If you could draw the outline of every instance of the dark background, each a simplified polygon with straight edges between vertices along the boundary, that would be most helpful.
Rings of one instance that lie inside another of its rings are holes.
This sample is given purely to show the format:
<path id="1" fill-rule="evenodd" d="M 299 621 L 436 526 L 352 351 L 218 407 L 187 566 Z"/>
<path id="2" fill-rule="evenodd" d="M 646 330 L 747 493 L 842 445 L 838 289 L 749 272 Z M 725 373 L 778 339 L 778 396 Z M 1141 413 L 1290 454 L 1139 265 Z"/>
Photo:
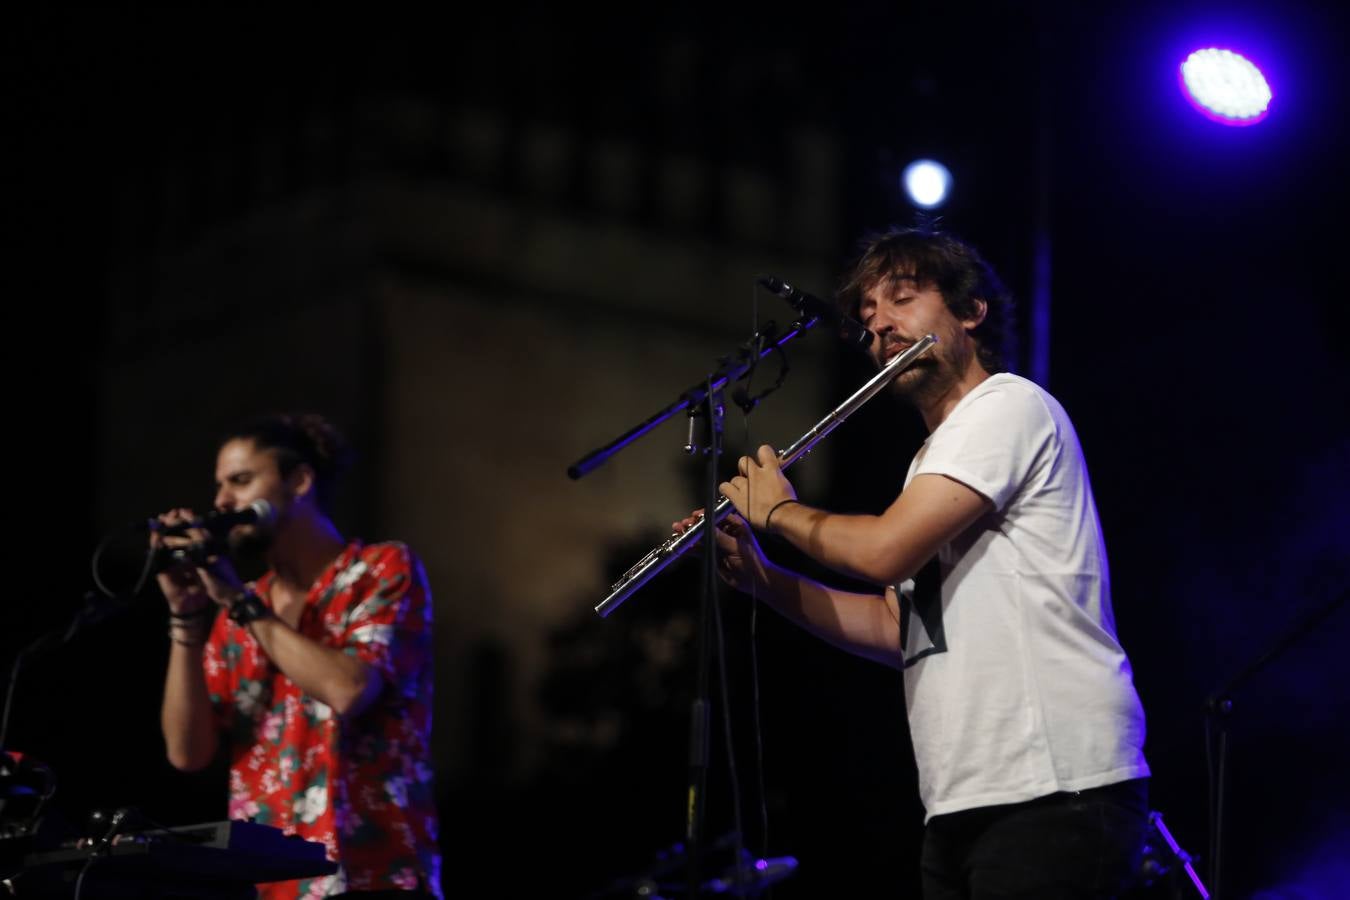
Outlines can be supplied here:
<path id="1" fill-rule="evenodd" d="M 189 291 L 160 328 L 146 302 L 164 257 L 189 254 L 217 228 L 265 206 L 392 172 L 407 181 L 454 178 L 510 198 L 525 194 L 514 136 L 530 122 L 549 121 L 588 140 L 621 134 L 649 152 L 680 152 L 715 165 L 782 170 L 787 136 L 806 127 L 832 136 L 839 213 L 820 252 L 838 270 L 862 231 L 914 218 L 895 184 L 900 166 L 920 154 L 944 159 L 957 179 L 943 222 L 981 247 L 1022 301 L 1019 369 L 1027 373 L 1035 336 L 1027 325 L 1038 226 L 1053 248 L 1049 386 L 1073 416 L 1088 457 L 1112 559 L 1117 620 L 1148 715 L 1153 805 L 1192 854 L 1206 852 L 1204 699 L 1310 612 L 1344 595 L 1350 564 L 1350 477 L 1346 390 L 1346 16 L 1330 4 L 1134 4 L 1106 12 L 1055 4 L 903 4 L 736 16 L 683 9 L 586 20 L 543 5 L 433 17 L 133 10 L 22 14 L 5 27 L 9 479 L 13 507 L 2 659 L 69 616 L 90 584 L 86 559 L 112 522 L 100 508 L 115 476 L 98 460 L 111 435 L 170 435 L 181 405 L 220 397 L 248 364 L 247 346 L 164 373 L 165 390 L 121 401 L 140 414 L 109 421 L 99 383 L 116 353 L 153 361 L 155 346 L 192 347 L 220 312 L 195 318 Z M 572 624 L 558 630 L 540 704 L 560 715 L 619 710 L 625 738 L 604 753 L 546 744 L 533 767 L 509 767 L 521 736 L 491 699 L 514 672 L 510 648 L 479 646 L 467 666 L 477 699 L 464 730 L 441 740 L 470 747 L 467 767 L 438 772 L 448 889 L 477 881 L 536 896 L 582 896 L 643 867 L 681 832 L 691 571 L 654 583 L 651 600 L 597 629 L 584 596 Z M 769 855 L 795 855 L 802 864 L 779 896 L 858 896 L 913 888 L 921 817 L 895 676 L 816 645 L 767 615 L 757 625 Z M 1235 896 L 1335 897 L 1350 840 L 1347 758 L 1348 612 L 1341 607 L 1235 694 L 1225 883 Z M 219 772 L 179 777 L 163 762 L 157 727 L 162 613 L 150 601 L 30 666 L 18 683 L 9 744 L 48 761 L 60 775 L 59 807 L 71 817 L 128 803 L 165 822 L 219 818 Z M 481 176 L 419 150 L 418 136 L 381 144 L 354 122 L 358 97 L 500 112 L 508 126 L 502 166 Z M 904 413 L 874 405 L 841 428 L 829 483 L 814 500 L 839 509 L 872 509 L 894 497 L 919 431 Z M 1263 64 L 1276 92 L 1271 117 L 1253 128 L 1222 128 L 1196 115 L 1176 89 L 1175 67 L 1192 48 L 1213 43 L 1245 49 Z M 745 605 L 728 605 L 727 650 L 745 831 L 758 850 L 762 837 Z M 263 128 L 303 120 L 317 108 L 340 124 L 330 132 L 295 131 L 261 188 L 243 165 Z M 663 231 L 649 185 L 639 177 L 621 209 L 635 234 Z M 731 827 L 726 753 L 715 735 L 709 830 Z M 728 210 L 710 201 L 679 228 L 713 244 L 726 234 Z M 569 180 L 545 203 L 545 212 L 599 216 Z M 196 188 L 149 202 L 176 166 Z M 369 459 L 402 435 L 356 429 Z M 606 551 L 619 571 L 651 544 L 637 540 Z M 653 635 L 680 649 L 676 663 L 652 669 Z M 862 369 L 841 360 L 824 376 L 847 390 Z M 375 503 L 359 493 L 346 512 L 358 533 Z M 308 264 L 340 272 L 350 260 L 321 256 Z"/>

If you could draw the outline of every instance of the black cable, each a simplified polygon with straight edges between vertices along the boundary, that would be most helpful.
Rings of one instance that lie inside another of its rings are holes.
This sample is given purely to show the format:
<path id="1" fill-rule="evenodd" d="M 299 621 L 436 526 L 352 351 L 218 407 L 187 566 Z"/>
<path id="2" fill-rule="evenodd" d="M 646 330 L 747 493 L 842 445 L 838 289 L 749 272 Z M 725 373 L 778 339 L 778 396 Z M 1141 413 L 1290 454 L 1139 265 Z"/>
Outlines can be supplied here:
<path id="1" fill-rule="evenodd" d="M 727 752 L 734 826 L 733 844 L 735 880 L 738 885 L 744 882 L 740 877 L 742 852 L 741 815 L 738 768 L 735 761 L 734 738 L 731 724 L 726 653 L 717 580 L 715 548 L 711 563 L 705 566 L 705 591 L 708 603 L 707 610 L 711 615 L 722 707 L 722 723 Z M 716 461 L 720 458 L 723 444 L 721 423 L 724 415 L 719 398 L 713 394 L 710 381 L 708 394 L 709 436 L 709 456 L 707 496 L 711 498 L 718 495 Z M 701 884 L 690 887 L 701 893 Z M 716 528 L 715 523 L 709 522 L 707 527 Z M 715 542 L 715 532 L 710 532 L 710 536 Z"/>
<path id="2" fill-rule="evenodd" d="M 762 726 L 762 712 L 757 645 L 758 637 L 758 617 L 761 604 L 756 584 L 752 581 L 749 639 L 752 713 L 751 717 L 755 752 L 756 791 L 759 803 L 760 823 L 760 858 L 769 858 L 769 825 L 766 789 Z M 750 437 L 748 415 L 745 419 L 747 443 Z M 771 887 L 768 896 L 773 896 Z"/>
<path id="3" fill-rule="evenodd" d="M 102 554 L 118 532 L 114 531 L 107 534 L 98 544 L 91 558 L 91 573 L 94 584 L 106 597 L 113 598 L 117 596 L 115 592 L 108 588 L 104 583 L 100 574 L 100 565 Z"/>
<path id="4" fill-rule="evenodd" d="M 156 557 L 156 551 L 152 547 L 147 547 L 145 558 L 141 572 L 131 591 L 132 596 L 139 596 L 141 592 L 144 588 L 151 574 Z"/>
<path id="5" fill-rule="evenodd" d="M 765 781 L 758 653 L 757 652 L 759 600 L 757 586 L 752 582 L 749 634 L 751 693 L 751 717 L 755 754 L 756 789 L 759 808 L 761 858 L 767 858 L 769 843 L 768 817 Z M 746 448 L 754 447 L 749 412 L 742 415 Z M 760 282 L 757 278 L 752 291 L 752 318 L 758 322 L 758 302 Z M 780 373 L 774 389 L 786 378 L 787 367 L 785 355 L 780 347 Z"/>
<path id="6" fill-rule="evenodd" d="M 115 811 L 109 820 L 108 827 L 92 849 L 90 856 L 82 868 L 75 884 L 73 900 L 79 900 L 86 875 L 96 861 L 109 855 L 114 844 L 114 840 L 120 832 L 124 823 L 129 820 L 146 822 L 155 825 L 159 824 L 142 816 L 139 811 L 129 807 L 121 807 Z"/>
<path id="7" fill-rule="evenodd" d="M 4 703 L 3 711 L 0 715 L 0 751 L 7 746 L 6 742 L 14 692 L 20 668 L 29 648 L 25 648 L 16 655 L 12 665 Z"/>
<path id="8" fill-rule="evenodd" d="M 739 896 L 748 878 L 743 874 L 744 860 L 741 800 L 739 777 L 735 754 L 731 716 L 724 635 L 720 603 L 712 603 L 714 629 L 719 669 L 719 682 L 722 698 L 724 736 L 728 758 L 728 767 L 732 798 L 734 837 L 734 882 L 737 886 L 735 893 Z"/>
<path id="9" fill-rule="evenodd" d="M 760 817 L 760 858 L 767 858 L 769 851 L 769 825 L 765 776 L 762 724 L 762 712 L 757 644 L 758 636 L 758 618 L 761 603 L 756 584 L 751 582 L 751 605 L 749 635 L 751 694 L 751 717 L 755 754 L 756 788 Z M 742 417 L 745 445 L 748 449 L 754 446 L 751 427 L 750 411 L 744 411 Z M 758 289 L 752 289 L 752 318 L 758 322 Z M 786 364 L 783 360 L 777 384 L 781 384 L 786 374 Z M 751 383 L 747 378 L 747 393 Z M 747 480 L 747 503 L 749 495 Z"/>
<path id="10" fill-rule="evenodd" d="M 102 557 L 107 548 L 117 536 L 127 530 L 135 530 L 140 527 L 135 522 L 124 529 L 116 529 L 108 533 L 98 544 L 91 558 L 91 574 L 95 586 L 109 599 L 123 599 L 105 584 L 100 572 Z M 127 596 L 137 597 L 144 588 L 152 572 L 156 556 L 155 549 L 147 545 L 144 561 L 138 578 Z"/>
<path id="11" fill-rule="evenodd" d="M 1213 868 L 1210 884 L 1213 897 L 1217 900 L 1222 897 L 1222 870 L 1223 832 L 1225 812 L 1227 737 L 1226 725 L 1221 725 L 1218 734 L 1218 746 L 1217 779 L 1219 787 L 1216 793 L 1215 810 L 1215 828 L 1212 864 Z"/>
<path id="12" fill-rule="evenodd" d="M 749 637 L 752 716 L 751 715 L 756 763 L 756 788 L 759 806 L 761 832 L 760 837 L 760 858 L 767 858 L 769 846 L 769 833 L 767 803 L 765 784 L 759 666 L 757 647 L 758 631 L 758 616 L 761 603 L 756 584 L 751 581 L 751 607 Z M 744 444 L 747 448 L 754 447 L 749 412 L 744 412 L 742 416 Z M 752 292 L 752 309 L 757 320 L 757 304 L 758 290 Z M 747 480 L 747 501 L 749 496 Z M 750 385 L 747 379 L 747 391 Z"/>
<path id="13" fill-rule="evenodd" d="M 1217 833 L 1216 820 L 1216 776 L 1213 747 L 1214 711 L 1208 710 L 1204 721 L 1205 754 L 1207 777 L 1207 798 L 1208 850 L 1206 857 L 1209 884 L 1213 887 L 1215 873 L 1214 864 Z"/>
<path id="14" fill-rule="evenodd" d="M 74 888 L 73 900 L 80 900 L 84 880 L 88 872 L 95 862 L 101 858 L 101 852 L 93 852 L 89 857 L 82 868 L 76 880 Z"/>

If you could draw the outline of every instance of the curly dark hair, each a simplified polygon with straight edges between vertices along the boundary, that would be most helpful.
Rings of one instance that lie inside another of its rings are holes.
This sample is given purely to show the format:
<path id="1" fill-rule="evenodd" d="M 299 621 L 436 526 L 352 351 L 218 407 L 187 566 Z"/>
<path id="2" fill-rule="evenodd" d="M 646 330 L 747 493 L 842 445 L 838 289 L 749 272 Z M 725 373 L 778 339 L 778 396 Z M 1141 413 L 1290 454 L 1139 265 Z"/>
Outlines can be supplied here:
<path id="1" fill-rule="evenodd" d="M 355 455 L 345 437 L 322 416 L 314 413 L 271 414 L 252 421 L 227 435 L 222 443 L 238 439 L 251 440 L 258 449 L 274 451 L 282 478 L 288 477 L 301 464 L 308 464 L 315 474 L 316 501 L 324 515 L 331 515 L 333 497 L 338 481 L 354 460 Z"/>
<path id="2" fill-rule="evenodd" d="M 1003 350 L 1012 313 L 1013 301 L 995 272 L 974 248 L 957 238 L 929 227 L 895 228 L 863 237 L 858 256 L 845 276 L 835 298 L 845 314 L 856 317 L 864 295 L 883 282 L 895 282 L 902 278 L 914 278 L 920 285 L 935 284 L 950 311 L 959 319 L 971 318 L 976 314 L 976 300 L 986 303 L 986 317 L 972 332 L 981 366 L 991 374 L 1007 370 Z"/>

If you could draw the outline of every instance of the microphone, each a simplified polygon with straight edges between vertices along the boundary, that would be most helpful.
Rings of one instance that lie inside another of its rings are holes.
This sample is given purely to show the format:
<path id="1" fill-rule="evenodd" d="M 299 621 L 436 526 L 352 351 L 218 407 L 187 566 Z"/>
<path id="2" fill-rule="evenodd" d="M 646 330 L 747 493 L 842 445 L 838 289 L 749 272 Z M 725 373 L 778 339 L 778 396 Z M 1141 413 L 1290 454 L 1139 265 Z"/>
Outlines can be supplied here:
<path id="1" fill-rule="evenodd" d="M 768 290 L 784 299 L 802 315 L 812 317 L 835 327 L 840 339 L 852 349 L 865 350 L 873 340 L 873 334 L 858 321 L 842 314 L 835 304 L 825 301 L 771 276 L 758 277 L 758 283 Z"/>
<path id="2" fill-rule="evenodd" d="M 183 535 L 190 529 L 199 528 L 207 531 L 214 535 L 224 534 L 237 525 L 246 524 L 255 524 L 265 527 L 270 526 L 276 518 L 275 508 L 267 500 L 257 499 L 243 509 L 228 511 L 215 510 L 191 521 L 174 525 L 165 525 L 157 519 L 149 519 L 149 529 L 168 535 Z"/>

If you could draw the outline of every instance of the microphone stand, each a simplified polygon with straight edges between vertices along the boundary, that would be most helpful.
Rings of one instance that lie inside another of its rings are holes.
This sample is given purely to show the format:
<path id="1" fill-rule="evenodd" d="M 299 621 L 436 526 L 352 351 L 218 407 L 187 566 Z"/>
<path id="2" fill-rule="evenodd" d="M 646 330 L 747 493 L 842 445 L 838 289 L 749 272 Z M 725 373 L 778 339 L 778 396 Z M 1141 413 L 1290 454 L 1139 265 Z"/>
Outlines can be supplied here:
<path id="1" fill-rule="evenodd" d="M 1194 859 L 1179 844 L 1164 823 L 1160 812 L 1151 811 L 1148 818 L 1150 823 L 1166 844 L 1174 859 L 1182 865 L 1184 871 L 1200 896 L 1201 900 L 1211 900 L 1211 896 L 1195 871 L 1193 865 Z"/>
<path id="2" fill-rule="evenodd" d="M 0 714 L 0 751 L 4 751 L 17 680 L 24 663 L 29 659 L 60 648 L 71 642 L 81 629 L 101 622 L 125 611 L 131 607 L 131 602 L 121 599 L 102 602 L 96 593 L 90 591 L 85 593 L 82 605 L 67 626 L 44 633 L 31 643 L 17 652 L 12 665 L 3 708 Z"/>
<path id="3" fill-rule="evenodd" d="M 689 410 L 689 416 L 707 416 L 708 433 L 705 510 L 714 510 L 720 498 L 718 464 L 721 453 L 724 409 L 721 395 L 727 384 L 747 378 L 762 358 L 782 351 L 782 347 L 819 323 L 819 317 L 806 315 L 775 339 L 776 325 L 770 320 L 733 354 L 719 358 L 720 367 L 699 383 L 685 390 L 674 402 L 605 445 L 589 453 L 568 468 L 568 476 L 574 480 L 588 474 L 638 438 L 681 411 Z M 702 896 L 704 887 L 701 876 L 704 825 L 710 737 L 709 732 L 710 712 L 709 689 L 713 617 L 717 615 L 718 579 L 716 569 L 717 553 L 714 527 L 707 527 L 704 535 L 703 576 L 697 632 L 696 689 L 690 712 L 688 780 L 685 831 L 688 895 L 691 899 Z M 738 813 L 735 841 L 736 884 L 747 883 L 742 876 L 742 838 Z M 736 397 L 744 409 L 752 406 L 779 385 L 775 384 L 755 398 Z M 687 452 L 697 452 L 698 446 L 692 432 L 685 448 Z"/>
<path id="4" fill-rule="evenodd" d="M 720 392 L 728 384 L 746 378 L 760 360 L 774 353 L 819 323 L 819 317 L 807 316 L 797 320 L 780 336 L 773 338 L 777 326 L 771 321 L 732 354 L 719 358 L 720 367 L 705 379 L 681 392 L 677 400 L 608 443 L 588 453 L 567 468 L 568 478 L 577 480 L 601 466 L 625 447 L 678 413 L 699 407 L 710 394 Z"/>
<path id="5" fill-rule="evenodd" d="M 688 850 L 687 881 L 689 898 L 701 896 L 702 849 L 710 739 L 709 731 L 710 713 L 709 686 L 711 655 L 711 618 L 718 599 L 715 528 L 707 527 L 703 539 L 703 587 L 700 593 L 700 605 L 696 649 L 696 689 L 690 712 L 689 769 L 685 832 L 685 840 Z M 713 509 L 720 497 L 718 463 L 721 456 L 724 412 L 721 395 L 713 391 L 713 379 L 710 375 L 707 383 L 706 410 L 708 421 L 705 509 Z M 740 834 L 737 838 L 737 859 L 739 863 Z"/>
<path id="6" fill-rule="evenodd" d="M 1237 689 L 1291 647 L 1350 598 L 1350 589 L 1325 604 L 1312 610 L 1283 634 L 1265 651 L 1212 693 L 1206 702 L 1206 726 L 1207 748 L 1212 742 L 1217 744 L 1217 773 L 1214 764 L 1209 765 L 1213 795 L 1210 799 L 1210 880 L 1213 900 L 1222 900 L 1221 883 L 1221 866 L 1225 811 L 1229 722 L 1233 707 L 1232 696 Z"/>
<path id="7" fill-rule="evenodd" d="M 10 669 L 10 675 L 0 716 L 0 845 L 0 879 L 8 879 L 21 867 L 23 855 L 37 838 L 46 806 L 57 789 L 56 777 L 45 764 L 11 751 L 6 744 L 18 679 L 25 662 L 68 645 L 84 627 L 96 624 L 130 609 L 131 603 L 122 599 L 100 602 L 100 596 L 91 591 L 84 595 L 82 605 L 67 625 L 45 633 L 17 652 Z M 31 805 L 22 798 L 36 796 Z"/>

